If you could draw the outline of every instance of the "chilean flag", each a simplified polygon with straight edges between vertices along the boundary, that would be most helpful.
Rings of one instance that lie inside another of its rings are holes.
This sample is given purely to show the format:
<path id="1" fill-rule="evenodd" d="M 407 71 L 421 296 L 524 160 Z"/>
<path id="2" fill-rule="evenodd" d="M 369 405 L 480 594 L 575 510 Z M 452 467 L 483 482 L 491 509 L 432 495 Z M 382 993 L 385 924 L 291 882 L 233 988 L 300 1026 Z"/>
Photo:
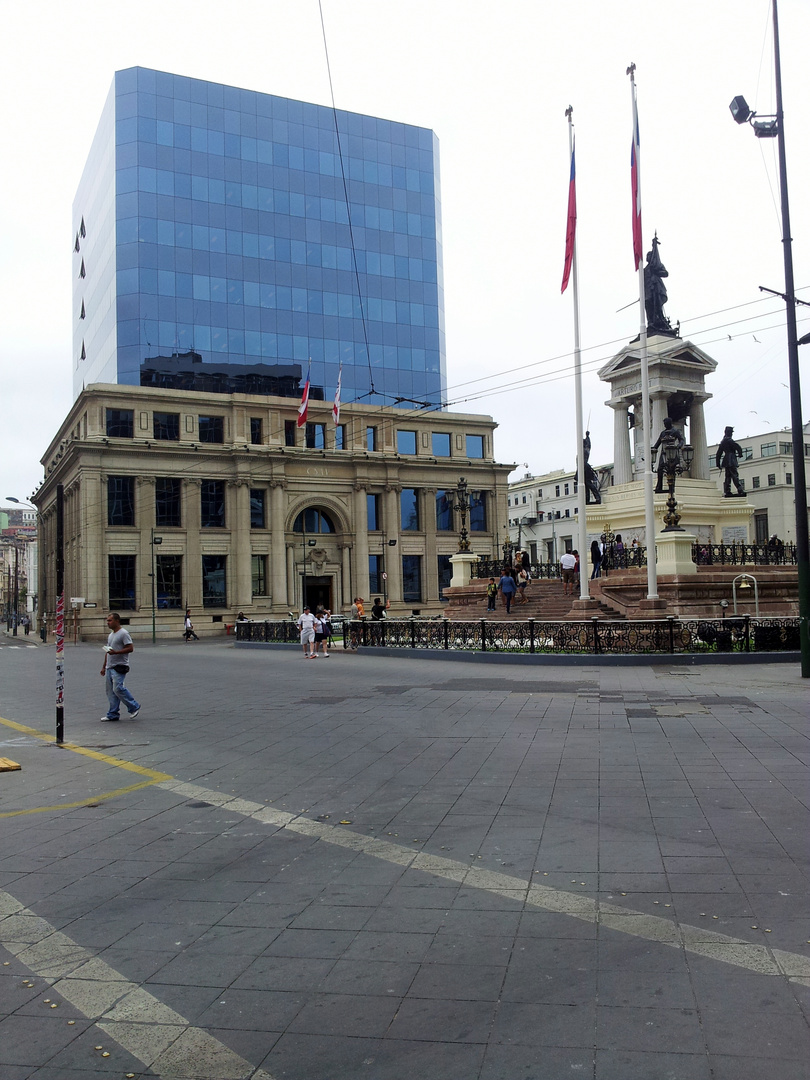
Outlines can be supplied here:
<path id="1" fill-rule="evenodd" d="M 341 397 L 341 388 L 342 364 L 341 362 L 339 369 L 336 391 L 332 410 L 332 414 L 335 425 L 339 424 Z"/>
<path id="2" fill-rule="evenodd" d="M 572 149 L 569 188 L 564 267 L 561 289 L 562 294 L 568 286 L 574 254 L 577 214 L 576 205 L 575 158 L 575 143 Z"/>
<path id="3" fill-rule="evenodd" d="M 298 410 L 298 414 L 297 425 L 299 428 L 305 425 L 307 421 L 307 416 L 310 388 L 311 358 L 308 367 L 307 377 L 303 391 L 301 403 Z"/>
<path id="4" fill-rule="evenodd" d="M 641 200 L 639 166 L 639 131 L 637 115 L 634 102 L 634 125 L 631 157 L 632 218 L 633 251 L 636 272 L 643 259 L 641 213 Z"/>

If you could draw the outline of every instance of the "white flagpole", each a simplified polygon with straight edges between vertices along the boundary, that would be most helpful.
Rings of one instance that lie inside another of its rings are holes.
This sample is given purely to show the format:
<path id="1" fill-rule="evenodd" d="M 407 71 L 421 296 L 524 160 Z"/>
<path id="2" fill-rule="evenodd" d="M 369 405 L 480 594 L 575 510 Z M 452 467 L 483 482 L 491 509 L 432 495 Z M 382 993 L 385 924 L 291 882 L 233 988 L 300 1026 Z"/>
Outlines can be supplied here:
<path id="1" fill-rule="evenodd" d="M 577 460 L 578 493 L 580 501 L 578 516 L 578 544 L 580 563 L 580 599 L 584 600 L 589 598 L 589 579 L 586 547 L 587 541 L 587 528 L 585 502 L 586 496 L 584 464 L 584 437 L 581 364 L 580 329 L 577 260 L 577 239 L 575 230 L 574 237 L 571 269 L 574 313 L 574 351 Z M 573 122 L 572 117 L 573 109 L 570 105 L 567 110 L 569 142 L 569 160 L 573 157 L 574 147 Z"/>
<path id="2" fill-rule="evenodd" d="M 640 441 L 637 445 L 637 452 L 641 460 L 643 471 L 647 564 L 648 600 L 658 600 L 653 485 L 653 475 L 651 465 L 651 421 L 645 297 L 644 266 L 641 258 L 638 268 L 640 326 L 639 338 L 642 391 L 642 431 Z M 641 211 L 641 183 L 640 152 L 636 133 L 638 129 L 637 100 L 634 76 L 635 64 L 631 64 L 627 71 L 630 76 L 633 124 L 633 136 L 635 144 L 639 219 Z"/>

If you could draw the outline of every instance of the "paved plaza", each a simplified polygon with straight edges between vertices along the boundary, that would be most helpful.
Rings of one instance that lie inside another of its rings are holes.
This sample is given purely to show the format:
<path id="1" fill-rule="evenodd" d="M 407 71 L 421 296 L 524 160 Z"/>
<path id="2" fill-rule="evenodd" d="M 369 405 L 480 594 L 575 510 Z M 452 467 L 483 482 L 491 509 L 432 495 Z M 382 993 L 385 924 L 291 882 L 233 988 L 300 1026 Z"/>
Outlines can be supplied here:
<path id="1" fill-rule="evenodd" d="M 639 666 L 492 664 L 357 653 L 306 662 L 294 646 L 236 649 L 230 640 L 136 646 L 129 685 L 143 708 L 136 722 L 99 723 L 106 706 L 98 644 L 66 647 L 65 749 L 54 746 L 54 647 L 0 635 L 0 753 L 22 767 L 0 775 L 0 1077 L 4 1080 L 83 1080 L 126 1077 L 291 1080 L 809 1080 L 810 956 L 808 785 L 808 688 L 794 663 L 703 667 Z"/>

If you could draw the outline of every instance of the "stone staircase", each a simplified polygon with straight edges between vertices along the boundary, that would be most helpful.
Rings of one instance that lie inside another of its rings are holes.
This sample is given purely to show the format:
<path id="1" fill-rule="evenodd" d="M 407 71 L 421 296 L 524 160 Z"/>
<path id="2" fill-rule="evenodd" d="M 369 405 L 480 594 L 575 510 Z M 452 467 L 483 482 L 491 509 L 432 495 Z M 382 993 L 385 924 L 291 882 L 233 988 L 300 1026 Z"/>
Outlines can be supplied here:
<path id="1" fill-rule="evenodd" d="M 578 586 L 575 595 L 564 596 L 562 580 L 533 579 L 526 589 L 526 603 L 522 604 L 517 600 L 513 601 L 511 615 L 507 616 L 499 594 L 495 612 L 486 611 L 486 580 L 474 578 L 469 587 L 480 589 L 481 602 L 468 604 L 461 615 L 457 610 L 444 612 L 451 618 L 467 620 L 482 619 L 489 621 L 500 621 L 510 618 L 556 621 L 582 619 L 581 614 L 571 611 L 572 604 L 579 596 Z M 601 601 L 594 603 L 592 614 L 604 619 L 624 619 L 625 615 Z"/>

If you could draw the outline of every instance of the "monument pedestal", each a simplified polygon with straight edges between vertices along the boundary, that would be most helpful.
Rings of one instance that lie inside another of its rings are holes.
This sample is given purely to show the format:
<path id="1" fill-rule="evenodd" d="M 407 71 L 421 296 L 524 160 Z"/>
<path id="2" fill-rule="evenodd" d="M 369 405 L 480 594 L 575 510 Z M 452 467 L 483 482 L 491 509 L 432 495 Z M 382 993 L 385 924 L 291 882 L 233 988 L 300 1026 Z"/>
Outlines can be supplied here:
<path id="1" fill-rule="evenodd" d="M 657 562 L 657 571 L 659 576 L 668 575 L 683 577 L 697 574 L 697 566 L 692 557 L 692 548 L 697 539 L 694 534 L 681 530 L 663 531 L 655 536 L 655 543 Z"/>
<path id="2" fill-rule="evenodd" d="M 478 561 L 478 556 L 471 552 L 459 552 L 450 557 L 450 562 L 453 569 L 453 574 L 450 584 L 450 588 L 461 588 L 469 585 L 472 579 L 474 570 Z"/>

